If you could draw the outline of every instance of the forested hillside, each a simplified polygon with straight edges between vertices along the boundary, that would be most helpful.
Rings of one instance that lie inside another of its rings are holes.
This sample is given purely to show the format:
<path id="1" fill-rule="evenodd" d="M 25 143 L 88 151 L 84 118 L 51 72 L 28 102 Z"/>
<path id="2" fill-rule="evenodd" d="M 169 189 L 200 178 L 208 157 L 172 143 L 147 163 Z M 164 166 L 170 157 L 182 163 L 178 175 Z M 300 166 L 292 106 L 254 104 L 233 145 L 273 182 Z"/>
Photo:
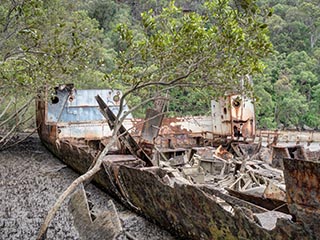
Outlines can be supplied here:
<path id="1" fill-rule="evenodd" d="M 305 1 L 299 0 L 284 0 L 280 1 L 270 0 L 259 0 L 258 5 L 264 9 L 271 8 L 272 12 L 267 21 L 271 41 L 274 47 L 274 53 L 264 60 L 266 67 L 262 74 L 253 76 L 254 82 L 255 96 L 257 100 L 256 107 L 258 127 L 263 128 L 318 128 L 320 124 L 320 69 L 319 65 L 320 57 L 320 4 L 314 0 Z M 131 22 L 134 26 L 140 18 L 140 13 L 152 8 L 156 14 L 161 8 L 167 5 L 168 1 L 164 0 L 144 1 L 120 1 L 116 2 L 105 0 L 91 4 L 90 16 L 97 19 L 116 49 L 117 42 L 112 41 L 112 28 L 116 22 L 124 21 Z M 176 89 L 171 92 L 173 97 L 169 109 L 177 114 L 194 115 L 209 113 L 209 98 L 214 94 L 206 89 L 187 89 L 182 90 Z M 186 11 L 203 11 L 200 3 L 205 1 L 176 1 L 176 5 L 180 6 Z"/>
<path id="2" fill-rule="evenodd" d="M 320 6 L 318 1 L 312 0 L 307 1 L 297 0 L 259 0 L 258 2 L 261 7 L 271 8 L 273 12 L 267 21 L 271 41 L 274 47 L 274 52 L 265 62 L 266 68 L 263 74 L 253 76 L 254 82 L 255 95 L 257 99 L 256 109 L 258 123 L 258 127 L 263 128 L 318 128 L 320 124 L 320 67 L 319 63 L 320 59 Z M 210 98 L 210 92 L 202 90 L 180 91 L 173 92 L 180 101 L 172 102 L 171 109 L 180 113 L 189 114 L 203 114 L 208 111 L 209 107 L 208 102 L 204 100 Z M 198 1 L 182 1 L 179 3 L 185 10 L 202 11 L 197 6 Z M 142 9 L 152 7 L 158 9 L 160 1 L 149 1 L 149 5 L 141 3 Z M 133 16 L 137 17 L 136 12 L 139 4 L 131 4 Z M 191 104 L 183 104 L 187 102 Z"/>
<path id="3" fill-rule="evenodd" d="M 262 76 L 254 76 L 255 82 L 256 95 L 260 100 L 257 105 L 257 115 L 260 127 L 268 128 L 273 127 L 302 127 L 305 125 L 314 128 L 319 128 L 320 124 L 320 69 L 319 65 L 320 57 L 320 8 L 319 1 L 311 0 L 306 1 L 298 0 L 283 0 L 279 1 L 271 0 L 259 0 L 261 5 L 266 5 L 273 8 L 273 14 L 267 22 L 269 26 L 271 40 L 274 46 L 275 52 L 266 62 L 267 67 Z"/>
<path id="4" fill-rule="evenodd" d="M 150 83 L 155 80 L 169 83 L 182 76 L 186 80 L 165 91 L 169 94 L 168 115 L 189 115 L 210 114 L 210 100 L 237 86 L 235 76 L 243 76 L 246 72 L 251 74 L 254 81 L 254 91 L 258 124 L 260 128 L 292 127 L 297 128 L 307 127 L 316 128 L 320 127 L 320 83 L 319 79 L 320 43 L 320 5 L 314 0 L 305 1 L 297 0 L 258 0 L 257 2 L 249 0 L 233 1 L 220 1 L 220 6 L 214 2 L 206 5 L 204 0 L 190 1 L 176 0 L 175 5 L 179 8 L 170 7 L 170 1 L 163 0 L 137 1 L 121 0 L 117 1 L 109 0 L 62 0 L 42 1 L 38 0 L 12 1 L 6 0 L 1 2 L 0 11 L 0 105 L 0 129 L 11 122 L 20 124 L 31 115 L 30 111 L 24 110 L 24 103 L 36 94 L 43 85 L 54 86 L 61 83 L 74 82 L 78 88 L 93 88 L 112 87 L 125 89 L 143 83 Z M 143 100 L 153 92 L 159 91 L 159 85 L 150 89 L 143 89 L 128 97 L 129 104 L 135 105 Z M 143 110 L 138 110 L 134 114 L 139 117 L 143 116 Z M 11 112 L 23 113 L 21 119 Z M 268 35 L 273 45 L 272 51 Z"/>

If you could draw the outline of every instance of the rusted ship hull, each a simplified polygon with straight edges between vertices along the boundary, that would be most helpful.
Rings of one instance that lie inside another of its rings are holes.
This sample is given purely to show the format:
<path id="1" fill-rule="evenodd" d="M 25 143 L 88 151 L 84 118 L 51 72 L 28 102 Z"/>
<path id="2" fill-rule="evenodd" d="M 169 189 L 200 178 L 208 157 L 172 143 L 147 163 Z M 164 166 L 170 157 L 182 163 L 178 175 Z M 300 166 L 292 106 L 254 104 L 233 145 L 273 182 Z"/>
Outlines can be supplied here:
<path id="1" fill-rule="evenodd" d="M 277 221 L 277 226 L 271 230 L 267 230 L 261 227 L 248 212 L 246 208 L 234 206 L 234 214 L 227 211 L 219 204 L 215 195 L 205 191 L 196 186 L 180 183 L 175 183 L 172 187 L 163 181 L 165 175 L 169 176 L 171 173 L 156 167 L 137 167 L 119 164 L 114 164 L 106 159 L 104 163 L 104 170 L 102 170 L 94 177 L 94 181 L 100 186 L 118 199 L 129 208 L 140 213 L 178 236 L 190 239 L 294 239 L 310 239 L 310 234 L 303 229 L 303 225 L 285 219 Z M 81 173 L 85 172 L 91 165 L 94 157 L 81 150 L 64 143 L 61 144 L 59 149 L 42 138 L 43 142 L 55 155 L 77 171 Z M 227 199 L 227 202 L 232 203 L 231 199 Z"/>
<path id="2" fill-rule="evenodd" d="M 125 154 L 120 150 L 115 150 L 104 157 L 102 170 L 94 176 L 94 181 L 128 207 L 167 229 L 177 236 L 186 239 L 305 239 L 316 238 L 302 224 L 285 218 L 279 218 L 271 229 L 264 228 L 259 223 L 257 216 L 265 214 L 269 211 L 228 195 L 204 185 L 191 184 L 178 177 L 172 169 L 161 168 L 157 166 L 146 166 L 145 162 L 133 155 Z M 87 171 L 93 163 L 97 153 L 108 139 L 104 139 L 89 141 L 85 139 L 67 138 L 58 138 L 58 125 L 47 123 L 47 104 L 43 101 L 37 101 L 37 116 L 38 132 L 42 141 L 56 156 L 78 172 L 83 173 Z"/>
<path id="3" fill-rule="evenodd" d="M 227 201 L 231 206 L 234 201 L 236 205 L 233 205 L 234 213 L 227 212 L 219 203 L 218 197 L 210 193 L 210 190 L 206 191 L 204 186 L 200 187 L 183 183 L 175 183 L 171 185 L 164 181 L 164 176 L 170 176 L 171 173 L 157 167 L 139 167 L 139 163 L 135 166 L 129 161 L 125 164 L 118 163 L 113 165 L 106 156 L 106 160 L 103 164 L 105 168 L 94 177 L 94 181 L 101 187 L 131 209 L 145 216 L 152 221 L 160 225 L 179 237 L 189 239 L 298 239 L 310 239 L 310 235 L 304 228 L 302 224 L 295 223 L 290 220 L 284 219 L 278 220 L 277 225 L 274 229 L 268 230 L 261 227 L 254 219 L 251 210 L 248 210 L 249 204 L 237 208 L 237 199 L 230 200 L 229 195 Z M 80 173 L 86 172 L 95 158 L 85 151 L 65 143 L 61 142 L 59 149 L 51 142 L 43 138 L 42 139 L 46 146 L 61 160 Z M 122 160 L 131 159 L 137 160 L 133 157 L 127 157 Z M 262 214 L 262 210 L 258 210 L 259 209 L 252 208 Z M 120 154 L 118 158 L 124 157 Z"/>

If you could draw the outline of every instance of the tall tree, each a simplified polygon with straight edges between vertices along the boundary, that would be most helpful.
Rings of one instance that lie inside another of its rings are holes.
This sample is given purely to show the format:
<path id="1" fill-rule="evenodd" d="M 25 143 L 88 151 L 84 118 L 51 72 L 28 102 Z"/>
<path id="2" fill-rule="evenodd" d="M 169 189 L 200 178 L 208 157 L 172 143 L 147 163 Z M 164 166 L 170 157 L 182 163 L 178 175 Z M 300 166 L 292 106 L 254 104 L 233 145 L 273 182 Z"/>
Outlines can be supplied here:
<path id="1" fill-rule="evenodd" d="M 69 13 L 60 1 L 37 1 L 27 0 L 25 1 L 4 1 L 4 5 L 2 5 L 1 28 L 1 36 L 0 55 L 1 59 L 0 74 L 2 80 L 1 89 L 6 91 L 37 91 L 38 87 L 45 84 L 55 84 L 63 79 L 63 81 L 68 81 L 73 80 L 81 71 L 91 67 L 97 68 L 101 59 L 101 43 L 102 37 L 101 33 L 97 28 L 97 23 L 88 18 L 85 12 L 78 11 Z"/>
<path id="2" fill-rule="evenodd" d="M 84 11 L 68 11 L 72 8 L 69 2 L 55 0 L 51 1 L 37 1 L 33 0 L 15 1 L 5 0 L 1 2 L 0 11 L 0 98 L 0 127 L 7 126 L 10 122 L 14 125 L 9 132 L 13 134 L 22 120 L 20 119 L 25 111 L 19 111 L 20 106 L 24 106 L 25 98 L 34 98 L 42 86 L 54 86 L 60 83 L 80 81 L 82 81 L 81 74 L 84 72 L 90 72 L 92 77 L 96 74 L 101 77 L 100 68 L 104 61 L 104 55 L 105 51 L 102 47 L 102 33 L 97 27 L 97 22 L 89 18 Z M 0 145 L 8 141 L 3 136 L 0 140 Z M 4 107 L 8 104 L 12 105 L 8 108 Z"/>
<path id="3" fill-rule="evenodd" d="M 185 13 L 182 9 L 175 6 L 173 1 L 160 15 L 155 15 L 152 10 L 142 15 L 143 35 L 137 34 L 125 24 L 119 25 L 118 29 L 122 40 L 122 48 L 119 54 L 116 71 L 109 77 L 120 81 L 125 85 L 132 86 L 136 89 L 146 88 L 144 87 L 155 88 L 149 93 L 160 90 L 160 86 L 177 85 L 212 88 L 217 95 L 222 95 L 227 91 L 241 91 L 244 85 L 240 85 L 240 79 L 247 74 L 253 74 L 263 69 L 261 59 L 271 52 L 272 47 L 267 34 L 268 33 L 264 19 L 267 15 L 262 15 L 254 1 L 245 6 L 241 6 L 232 1 L 225 0 L 221 1 L 207 1 L 204 5 L 205 12 L 191 12 Z"/>

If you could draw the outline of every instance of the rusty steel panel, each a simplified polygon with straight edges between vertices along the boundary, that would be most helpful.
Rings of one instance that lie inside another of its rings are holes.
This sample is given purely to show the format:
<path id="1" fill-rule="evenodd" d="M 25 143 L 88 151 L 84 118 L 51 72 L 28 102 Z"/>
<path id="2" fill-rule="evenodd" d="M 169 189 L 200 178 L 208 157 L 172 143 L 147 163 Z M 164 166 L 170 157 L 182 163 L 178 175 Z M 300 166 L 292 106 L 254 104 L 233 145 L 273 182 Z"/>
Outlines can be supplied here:
<path id="1" fill-rule="evenodd" d="M 230 97 L 232 124 L 233 135 L 234 137 L 253 138 L 255 135 L 255 114 L 254 105 L 251 99 L 238 95 L 234 95 Z"/>
<path id="2" fill-rule="evenodd" d="M 156 110 L 151 109 L 147 109 L 146 113 L 145 122 L 144 122 L 142 131 L 141 136 L 145 142 L 146 141 L 152 143 L 154 140 L 158 135 L 162 121 L 164 116 L 163 113 L 160 112 Z"/>
<path id="3" fill-rule="evenodd" d="M 286 185 L 287 201 L 290 212 L 296 217 L 296 220 L 303 223 L 305 227 L 310 233 L 310 237 L 314 236 L 320 237 L 320 231 L 319 227 L 320 217 L 320 162 L 316 162 L 289 158 L 285 158 L 283 161 L 284 167 L 284 174 Z"/>
<path id="4" fill-rule="evenodd" d="M 174 232 L 179 236 L 188 239 L 255 239 L 309 239 L 309 235 L 303 230 L 301 226 L 287 219 L 277 219 L 276 227 L 270 230 L 261 227 L 249 216 L 253 213 L 246 215 L 245 209 L 233 206 L 234 213 L 230 212 L 224 208 L 224 204 L 219 201 L 216 196 L 212 195 L 206 193 L 196 186 L 177 182 L 172 186 L 165 183 L 163 179 L 171 175 L 162 169 L 152 168 L 145 168 L 139 169 L 122 166 L 117 169 L 118 179 L 118 183 L 131 205 L 149 218 L 157 222 L 162 226 Z"/>
<path id="5" fill-rule="evenodd" d="M 70 199 L 68 208 L 73 217 L 74 225 L 77 230 L 79 234 L 80 239 L 115 239 L 121 231 L 122 227 L 118 215 L 116 208 L 111 200 L 108 201 L 108 209 L 96 214 L 94 218 L 93 217 L 90 210 L 92 206 L 89 207 L 88 200 L 83 185 L 74 193 L 73 193 Z"/>
<path id="6" fill-rule="evenodd" d="M 230 97 L 230 104 L 232 105 L 231 110 L 231 112 L 232 120 L 243 121 L 247 121 L 250 119 L 254 119 L 254 104 L 253 104 L 251 99 L 238 95 L 233 95 L 231 96 Z"/>
<path id="7" fill-rule="evenodd" d="M 266 209 L 271 210 L 277 209 L 277 211 L 280 211 L 284 213 L 289 214 L 289 211 L 285 201 L 270 198 L 253 194 L 245 193 L 247 192 L 242 192 L 230 189 L 227 189 L 231 196 L 234 196 L 257 205 Z"/>
<path id="8" fill-rule="evenodd" d="M 283 158 L 290 158 L 290 154 L 288 148 L 286 147 L 272 146 L 272 153 L 271 157 L 272 161 L 272 166 L 276 168 L 283 169 Z"/>

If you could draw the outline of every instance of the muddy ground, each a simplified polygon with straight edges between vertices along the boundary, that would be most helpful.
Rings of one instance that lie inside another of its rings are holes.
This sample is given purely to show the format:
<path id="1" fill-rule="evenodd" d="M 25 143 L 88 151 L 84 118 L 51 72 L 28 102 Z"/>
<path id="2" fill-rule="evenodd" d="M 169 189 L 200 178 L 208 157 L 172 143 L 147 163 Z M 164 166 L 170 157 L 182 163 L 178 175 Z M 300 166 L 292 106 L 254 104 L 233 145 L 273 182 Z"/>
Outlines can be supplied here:
<path id="1" fill-rule="evenodd" d="M 78 175 L 53 156 L 40 142 L 36 135 L 31 137 L 22 143 L 8 150 L 0 152 L 0 239 L 35 239 L 40 226 L 50 207 L 52 206 L 59 195 Z M 176 239 L 171 234 L 132 212 L 126 209 L 114 200 L 124 230 L 137 239 L 142 240 L 172 240 Z M 58 212 L 50 226 L 47 235 L 47 239 L 81 239 L 73 223 L 73 218 L 68 209 L 69 198 Z M 106 209 L 107 203 L 112 198 L 92 184 L 90 184 L 85 187 L 86 192 L 90 195 L 90 201 L 93 203 L 95 212 L 100 212 Z M 128 239 L 125 234 L 117 238 L 120 239 Z"/>

